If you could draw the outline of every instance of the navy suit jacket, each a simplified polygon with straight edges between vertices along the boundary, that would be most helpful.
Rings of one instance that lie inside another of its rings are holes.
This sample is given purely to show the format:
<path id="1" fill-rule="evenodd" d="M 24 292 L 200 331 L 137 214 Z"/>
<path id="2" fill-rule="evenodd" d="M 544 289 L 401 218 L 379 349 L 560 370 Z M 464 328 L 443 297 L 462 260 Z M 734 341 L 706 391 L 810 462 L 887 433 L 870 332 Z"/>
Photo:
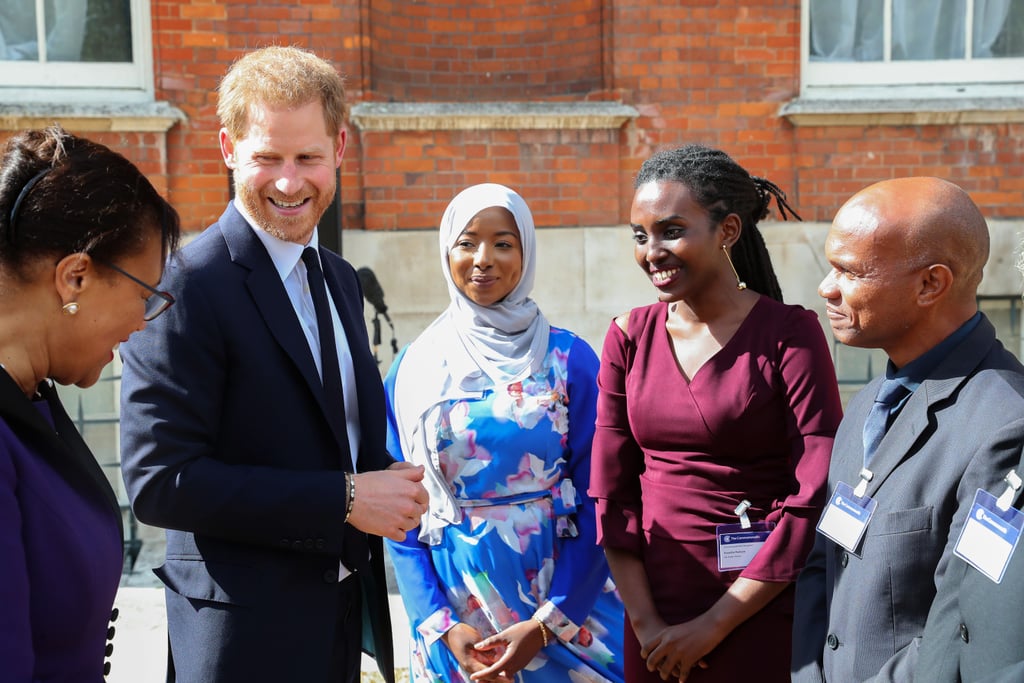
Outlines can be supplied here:
<path id="1" fill-rule="evenodd" d="M 970 335 L 949 354 L 910 397 L 878 447 L 871 464 L 873 476 L 866 492 L 879 503 L 856 551 L 851 554 L 819 533 L 796 587 L 792 667 L 794 681 L 911 681 L 927 613 L 953 555 L 952 550 L 978 487 L 992 488 L 1019 459 L 1024 435 L 1024 368 L 997 340 L 991 323 L 984 317 Z M 876 378 L 852 399 L 836 435 L 829 475 L 829 496 L 840 481 L 856 487 L 863 464 L 862 430 L 881 378 Z"/>
<path id="2" fill-rule="evenodd" d="M 168 529 L 166 563 L 156 571 L 168 589 L 168 623 L 175 669 L 182 680 L 215 681 L 293 680 L 313 683 L 327 680 L 343 593 L 337 581 L 345 518 L 344 460 L 351 457 L 327 412 L 316 364 L 276 269 L 258 237 L 232 203 L 219 220 L 172 258 L 163 281 L 178 303 L 121 347 L 124 361 L 121 426 L 123 471 L 135 514 L 143 522 Z M 358 471 L 385 469 L 394 461 L 386 452 L 384 398 L 380 375 L 370 349 L 362 312 L 362 293 L 353 267 L 334 253 L 320 249 L 325 278 L 343 324 L 354 363 L 361 429 Z M 365 649 L 374 654 L 386 680 L 393 680 L 393 659 L 381 540 L 371 535 L 371 572 L 359 572 L 363 591 Z"/>

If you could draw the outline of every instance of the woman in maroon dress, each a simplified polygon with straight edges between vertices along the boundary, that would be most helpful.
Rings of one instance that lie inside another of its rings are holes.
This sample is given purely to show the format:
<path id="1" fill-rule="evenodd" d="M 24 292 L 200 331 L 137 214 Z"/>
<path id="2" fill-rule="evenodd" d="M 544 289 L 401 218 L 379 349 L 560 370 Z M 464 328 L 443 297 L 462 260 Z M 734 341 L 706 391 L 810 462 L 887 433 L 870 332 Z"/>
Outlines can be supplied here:
<path id="1" fill-rule="evenodd" d="M 633 310 L 612 322 L 604 342 L 590 494 L 597 498 L 600 539 L 627 610 L 625 667 L 627 683 L 673 678 L 690 681 L 789 681 L 793 583 L 811 546 L 822 505 L 833 436 L 842 412 L 829 350 L 815 313 L 784 303 L 758 224 L 774 196 L 783 219 L 791 209 L 774 183 L 751 176 L 723 152 L 695 145 L 655 154 L 640 168 L 631 213 L 636 260 L 658 290 L 658 303 Z"/>

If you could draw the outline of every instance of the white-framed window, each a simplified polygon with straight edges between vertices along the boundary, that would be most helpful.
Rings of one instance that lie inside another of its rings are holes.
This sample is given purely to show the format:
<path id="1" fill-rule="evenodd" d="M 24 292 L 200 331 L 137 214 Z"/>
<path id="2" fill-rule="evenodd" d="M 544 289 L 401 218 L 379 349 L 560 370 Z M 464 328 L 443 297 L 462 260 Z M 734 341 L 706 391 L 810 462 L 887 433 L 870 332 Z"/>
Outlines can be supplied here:
<path id="1" fill-rule="evenodd" d="M 149 0 L 0 0 L 0 87 L 5 101 L 50 100 L 58 101 L 69 97 L 79 101 L 102 97 L 115 101 L 138 100 L 146 96 L 152 97 L 152 68 Z"/>
<path id="2" fill-rule="evenodd" d="M 802 0 L 802 83 L 805 91 L 820 87 L 935 86 L 988 84 L 995 86 L 1024 83 L 1024 0 Z"/>

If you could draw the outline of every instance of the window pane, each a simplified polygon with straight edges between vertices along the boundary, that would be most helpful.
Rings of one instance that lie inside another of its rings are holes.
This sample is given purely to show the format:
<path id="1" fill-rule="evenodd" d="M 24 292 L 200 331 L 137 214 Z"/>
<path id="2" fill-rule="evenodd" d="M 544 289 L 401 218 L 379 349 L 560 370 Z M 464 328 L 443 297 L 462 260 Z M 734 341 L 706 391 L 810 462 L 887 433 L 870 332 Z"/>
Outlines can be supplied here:
<path id="1" fill-rule="evenodd" d="M 936 60 L 965 58 L 965 42 L 966 0 L 905 0 L 893 2 L 892 33 L 892 60 Z"/>
<path id="2" fill-rule="evenodd" d="M 1024 2 L 1009 0 L 975 0 L 975 9 L 973 39 L 973 56 L 977 58 L 1001 58 L 1024 57 Z"/>
<path id="3" fill-rule="evenodd" d="M 45 35 L 45 55 L 40 53 L 37 37 L 36 0 L 0 0 L 0 58 L 7 60 L 20 60 L 58 62 L 132 62 L 130 0 L 46 0 L 43 4 L 43 20 Z"/>
<path id="4" fill-rule="evenodd" d="M 34 0 L 0 0 L 0 55 L 6 60 L 38 60 L 36 17 L 36 10 Z"/>
<path id="5" fill-rule="evenodd" d="M 820 62 L 880 62 L 885 60 L 884 45 L 884 0 L 808 0 L 810 23 L 809 32 L 810 60 Z M 890 60 L 903 61 L 961 60 L 966 58 L 967 0 L 892 0 Z M 1024 57 L 1024 0 L 974 0 L 972 56 L 976 58 L 1005 58 Z"/>
<path id="6" fill-rule="evenodd" d="M 881 61 L 883 57 L 883 0 L 810 0 L 809 10 L 810 18 L 810 60 L 815 61 Z"/>
<path id="7" fill-rule="evenodd" d="M 82 61 L 91 62 L 131 62 L 133 58 L 131 38 L 131 19 L 130 0 L 89 0 L 89 10 L 87 18 L 87 27 L 83 48 Z"/>

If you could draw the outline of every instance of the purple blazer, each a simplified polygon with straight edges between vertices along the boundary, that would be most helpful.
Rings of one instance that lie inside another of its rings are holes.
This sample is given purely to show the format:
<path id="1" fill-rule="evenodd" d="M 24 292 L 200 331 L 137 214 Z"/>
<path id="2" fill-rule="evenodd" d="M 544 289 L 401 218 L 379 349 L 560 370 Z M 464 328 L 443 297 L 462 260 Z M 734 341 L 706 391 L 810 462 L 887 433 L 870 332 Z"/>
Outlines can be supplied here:
<path id="1" fill-rule="evenodd" d="M 40 398 L 30 402 L 6 372 L 0 371 L 0 664 L 0 678 L 14 683 L 47 682 L 101 683 L 103 676 L 107 629 L 123 563 L 121 519 L 116 497 L 104 474 L 61 405 L 52 386 L 46 382 L 39 385 Z"/>

